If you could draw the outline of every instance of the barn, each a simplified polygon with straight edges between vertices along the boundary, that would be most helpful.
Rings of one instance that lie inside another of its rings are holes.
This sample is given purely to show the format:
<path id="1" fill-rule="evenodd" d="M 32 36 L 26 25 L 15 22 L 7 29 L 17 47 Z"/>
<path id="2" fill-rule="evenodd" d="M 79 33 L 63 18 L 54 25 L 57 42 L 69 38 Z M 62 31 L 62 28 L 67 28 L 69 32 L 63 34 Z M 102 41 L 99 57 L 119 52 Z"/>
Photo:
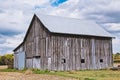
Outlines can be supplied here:
<path id="1" fill-rule="evenodd" d="M 48 70 L 63 71 L 76 70 L 95 69 L 102 69 L 112 67 L 113 63 L 112 54 L 112 35 L 106 31 L 96 23 L 95 22 L 90 20 L 86 20 L 70 18 L 61 17 L 48 15 L 34 14 L 34 15 L 31 22 L 27 32 L 23 41 L 18 47 L 14 49 L 14 57 L 15 55 L 14 62 L 14 68 L 18 69 L 29 68 L 34 68 L 44 70 Z"/>

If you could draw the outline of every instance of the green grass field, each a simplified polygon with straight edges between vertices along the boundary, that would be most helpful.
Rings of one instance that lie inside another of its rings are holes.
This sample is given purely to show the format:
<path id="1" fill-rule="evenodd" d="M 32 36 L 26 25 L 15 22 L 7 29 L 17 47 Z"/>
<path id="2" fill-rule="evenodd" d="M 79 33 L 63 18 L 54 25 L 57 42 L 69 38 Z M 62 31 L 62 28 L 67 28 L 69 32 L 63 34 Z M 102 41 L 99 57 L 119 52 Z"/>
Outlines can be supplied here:
<path id="1" fill-rule="evenodd" d="M 79 80 L 120 80 L 120 71 L 105 70 L 93 70 L 95 71 L 91 70 L 87 70 L 77 71 L 72 71 L 58 72 L 52 72 L 45 70 L 47 71 L 44 71 L 40 70 L 42 71 L 38 70 L 34 70 L 32 71 L 36 74 L 46 74 L 55 75 L 67 77 L 71 78 L 75 78 Z"/>
<path id="2" fill-rule="evenodd" d="M 96 70 L 92 71 L 94 70 L 88 70 L 76 71 L 72 71 L 58 72 L 60 71 L 56 72 L 52 71 L 44 70 L 30 69 L 32 70 L 34 74 L 43 74 L 54 75 L 67 77 L 72 78 L 74 78 L 78 80 L 120 80 L 120 71 L 105 70 Z M 5 72 L 3 71 L 8 72 L 15 72 L 13 71 L 17 72 L 21 72 L 23 73 L 27 70 L 18 71 L 13 69 L 14 70 L 10 69 L 6 69 L 4 70 L 0 70 L 0 72 Z"/>
<path id="3" fill-rule="evenodd" d="M 120 71 L 116 71 L 104 70 L 99 70 L 97 71 L 80 71 L 66 72 L 56 72 L 57 76 L 58 75 L 69 77 L 75 78 L 79 80 L 120 80 Z"/>

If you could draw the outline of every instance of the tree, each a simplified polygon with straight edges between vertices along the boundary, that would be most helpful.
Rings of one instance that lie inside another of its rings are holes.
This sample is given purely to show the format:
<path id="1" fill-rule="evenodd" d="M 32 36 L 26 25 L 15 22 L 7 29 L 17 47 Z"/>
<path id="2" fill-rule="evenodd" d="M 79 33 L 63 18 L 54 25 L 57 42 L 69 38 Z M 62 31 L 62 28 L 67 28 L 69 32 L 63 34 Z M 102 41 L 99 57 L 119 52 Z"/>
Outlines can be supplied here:
<path id="1" fill-rule="evenodd" d="M 115 55 L 114 53 L 114 59 L 120 59 L 120 53 L 116 53 Z"/>
<path id="2" fill-rule="evenodd" d="M 4 63 L 7 65 L 12 65 L 13 64 L 14 56 L 13 54 L 8 54 L 4 55 Z"/>
<path id="3" fill-rule="evenodd" d="M 0 65 L 8 65 L 8 68 L 13 68 L 14 56 L 13 54 L 6 54 L 2 56 L 0 56 Z"/>
<path id="4" fill-rule="evenodd" d="M 118 64 L 120 61 L 120 53 L 115 53 L 117 54 L 113 54 L 113 58 L 115 63 L 117 62 Z"/>

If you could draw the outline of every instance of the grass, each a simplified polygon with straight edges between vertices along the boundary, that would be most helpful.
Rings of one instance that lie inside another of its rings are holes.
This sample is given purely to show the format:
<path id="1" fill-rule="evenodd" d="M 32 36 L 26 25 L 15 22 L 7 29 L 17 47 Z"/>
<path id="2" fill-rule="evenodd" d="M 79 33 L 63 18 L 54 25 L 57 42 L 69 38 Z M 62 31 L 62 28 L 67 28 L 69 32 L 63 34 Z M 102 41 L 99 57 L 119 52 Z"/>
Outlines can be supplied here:
<path id="1" fill-rule="evenodd" d="M 62 72 L 58 71 L 54 72 L 46 70 L 39 70 L 35 69 L 37 70 L 33 69 L 33 71 L 32 69 L 33 73 L 38 74 L 46 74 L 55 75 L 67 77 L 71 78 L 75 78 L 79 80 L 120 80 L 120 72 L 119 71 L 105 70 L 89 70 L 75 71 L 66 71 Z"/>
<path id="2" fill-rule="evenodd" d="M 45 70 L 31 69 L 34 74 L 43 74 L 54 75 L 66 77 L 73 78 L 75 78 L 79 80 L 120 80 L 120 72 L 119 71 L 105 70 L 89 70 L 75 71 L 63 71 L 65 72 L 59 71 L 53 71 Z M 26 70 L 26 69 L 19 71 L 20 70 L 10 69 L 4 69 L 0 70 L 0 72 L 23 72 L 23 74 Z"/>
<path id="3" fill-rule="evenodd" d="M 17 72 L 19 70 L 13 69 L 0 69 L 0 72 Z"/>
<path id="4" fill-rule="evenodd" d="M 57 71 L 59 72 L 53 72 L 46 70 L 42 71 L 44 70 L 33 70 L 34 73 L 39 74 L 46 74 L 55 75 L 67 77 L 71 78 L 75 78 L 79 80 L 120 80 L 120 72 L 119 71 L 105 70 L 93 70 L 95 71 L 91 70 L 75 71 L 67 71 L 63 72 Z"/>
<path id="5" fill-rule="evenodd" d="M 11 69 L 5 68 L 7 69 L 0 69 L 0 72 L 19 72 L 23 73 L 27 70 L 25 69 L 21 70 Z"/>

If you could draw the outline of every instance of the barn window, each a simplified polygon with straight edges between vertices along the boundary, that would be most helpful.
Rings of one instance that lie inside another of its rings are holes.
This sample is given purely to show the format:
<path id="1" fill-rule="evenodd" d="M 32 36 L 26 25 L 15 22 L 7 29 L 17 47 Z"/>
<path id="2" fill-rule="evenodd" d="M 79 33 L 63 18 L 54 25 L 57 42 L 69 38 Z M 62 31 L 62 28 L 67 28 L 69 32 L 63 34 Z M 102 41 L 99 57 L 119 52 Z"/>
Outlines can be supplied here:
<path id="1" fill-rule="evenodd" d="M 66 59 L 63 58 L 62 61 L 62 63 L 66 63 Z"/>
<path id="2" fill-rule="evenodd" d="M 100 62 L 103 63 L 103 59 L 100 59 Z"/>
<path id="3" fill-rule="evenodd" d="M 33 58 L 40 58 L 40 56 L 33 56 Z"/>
<path id="4" fill-rule="evenodd" d="M 81 63 L 85 63 L 85 59 L 81 59 Z"/>

